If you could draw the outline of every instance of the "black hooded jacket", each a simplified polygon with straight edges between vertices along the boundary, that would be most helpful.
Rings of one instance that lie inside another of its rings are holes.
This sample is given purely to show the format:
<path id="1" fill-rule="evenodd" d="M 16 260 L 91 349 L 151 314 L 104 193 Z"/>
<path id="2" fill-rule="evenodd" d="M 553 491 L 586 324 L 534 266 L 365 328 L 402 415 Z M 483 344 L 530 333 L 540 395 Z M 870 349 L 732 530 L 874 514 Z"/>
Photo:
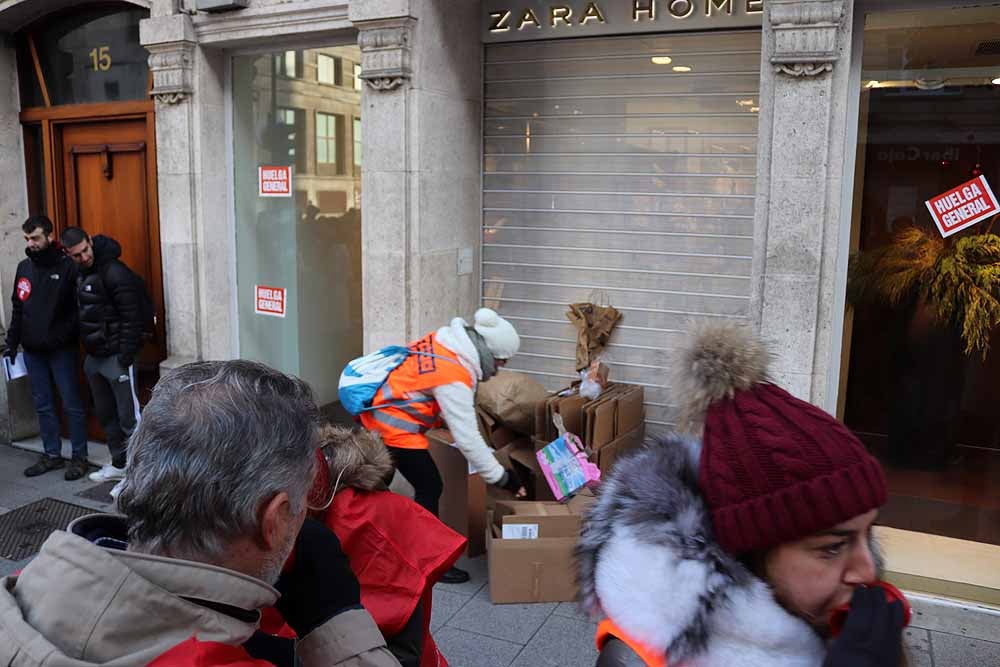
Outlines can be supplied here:
<path id="1" fill-rule="evenodd" d="M 19 344 L 28 352 L 45 353 L 76 344 L 79 334 L 76 295 L 77 268 L 74 262 L 64 254 L 58 243 L 53 243 L 44 250 L 36 252 L 26 250 L 27 257 L 18 264 L 12 297 L 12 315 L 6 338 L 7 347 L 15 350 Z"/>
<path id="2" fill-rule="evenodd" d="M 86 351 L 92 356 L 101 357 L 119 356 L 130 363 L 142 346 L 142 295 L 130 269 L 120 260 L 121 246 L 117 241 L 101 234 L 92 238 L 94 262 L 90 268 L 81 268 L 78 288 L 80 329 Z"/>

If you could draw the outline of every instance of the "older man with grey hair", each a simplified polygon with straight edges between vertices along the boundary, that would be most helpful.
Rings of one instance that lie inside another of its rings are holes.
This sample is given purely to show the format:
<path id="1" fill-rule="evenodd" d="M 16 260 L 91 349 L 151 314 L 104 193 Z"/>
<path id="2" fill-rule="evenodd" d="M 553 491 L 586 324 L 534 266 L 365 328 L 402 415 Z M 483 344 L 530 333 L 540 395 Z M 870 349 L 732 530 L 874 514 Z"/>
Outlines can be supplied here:
<path id="1" fill-rule="evenodd" d="M 398 666 L 369 614 L 360 606 L 359 588 L 334 534 L 306 516 L 307 498 L 313 481 L 317 442 L 316 407 L 307 384 L 251 361 L 195 362 L 174 370 L 160 381 L 129 446 L 128 476 L 118 502 L 123 515 L 90 515 L 51 535 L 33 561 L 19 575 L 0 580 L 0 665 L 68 667 L 153 665 L 161 667 L 180 665 L 255 667 L 272 664 L 354 667 Z M 275 605 L 300 638 L 295 647 L 268 641 L 256 633 L 262 609 Z"/>

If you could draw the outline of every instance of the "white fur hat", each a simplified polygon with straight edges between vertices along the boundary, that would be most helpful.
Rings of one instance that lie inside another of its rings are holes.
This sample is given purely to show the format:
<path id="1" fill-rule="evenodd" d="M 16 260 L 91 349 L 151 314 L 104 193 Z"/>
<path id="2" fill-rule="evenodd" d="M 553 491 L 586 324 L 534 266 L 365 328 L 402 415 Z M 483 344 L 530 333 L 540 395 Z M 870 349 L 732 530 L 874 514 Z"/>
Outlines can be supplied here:
<path id="1" fill-rule="evenodd" d="M 509 359 L 517 353 L 520 345 L 520 339 L 515 329 L 509 322 L 498 315 L 494 310 L 487 308 L 481 308 L 474 315 L 474 330 L 482 336 L 493 355 L 499 359 Z"/>

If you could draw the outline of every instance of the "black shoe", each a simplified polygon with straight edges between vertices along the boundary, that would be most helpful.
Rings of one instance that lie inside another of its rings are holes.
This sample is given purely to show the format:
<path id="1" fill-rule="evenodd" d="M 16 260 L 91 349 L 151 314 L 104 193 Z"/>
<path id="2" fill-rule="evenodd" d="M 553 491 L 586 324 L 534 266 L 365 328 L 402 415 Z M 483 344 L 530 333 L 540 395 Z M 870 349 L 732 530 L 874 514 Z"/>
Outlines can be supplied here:
<path id="1" fill-rule="evenodd" d="M 36 463 L 24 470 L 25 477 L 33 477 L 41 475 L 52 470 L 63 468 L 66 462 L 61 458 L 51 458 L 43 454 Z"/>
<path id="2" fill-rule="evenodd" d="M 69 464 L 64 474 L 65 481 L 74 481 L 83 477 L 87 472 L 89 468 L 89 464 L 86 459 L 78 458 L 73 458 Z"/>
<path id="3" fill-rule="evenodd" d="M 453 567 L 441 575 L 440 580 L 441 583 L 452 584 L 461 584 L 469 581 L 470 577 L 469 573 L 456 567 Z"/>

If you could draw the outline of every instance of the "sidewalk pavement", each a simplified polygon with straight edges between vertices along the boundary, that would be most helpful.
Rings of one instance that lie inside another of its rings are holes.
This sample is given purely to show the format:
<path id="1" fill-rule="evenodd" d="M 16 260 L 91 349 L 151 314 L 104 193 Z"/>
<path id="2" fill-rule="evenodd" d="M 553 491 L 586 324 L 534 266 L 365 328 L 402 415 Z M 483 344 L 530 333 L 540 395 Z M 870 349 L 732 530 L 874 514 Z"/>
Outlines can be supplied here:
<path id="1" fill-rule="evenodd" d="M 436 642 L 453 667 L 592 667 L 597 656 L 593 644 L 596 625 L 581 614 L 573 603 L 494 605 L 489 601 L 486 559 L 481 558 L 460 560 L 459 566 L 470 571 L 471 580 L 464 584 L 435 586 L 432 629 Z M 1000 665 L 1000 643 L 985 641 L 984 637 L 1000 637 L 1000 628 L 982 628 L 983 621 L 953 623 L 956 634 L 914 627 L 905 631 L 909 667 L 983 667 Z M 31 451 L 0 445 L 0 514 L 43 498 L 53 498 L 107 512 L 112 505 L 82 498 L 76 495 L 98 485 L 85 478 L 75 482 L 65 482 L 61 469 L 30 479 L 23 476 L 23 470 L 35 461 L 42 448 L 39 440 L 18 443 Z M 99 465 L 110 460 L 104 445 L 91 444 L 91 461 Z M 0 576 L 19 570 L 29 561 L 0 560 Z M 935 628 L 934 619 L 917 618 L 913 624 Z"/>

